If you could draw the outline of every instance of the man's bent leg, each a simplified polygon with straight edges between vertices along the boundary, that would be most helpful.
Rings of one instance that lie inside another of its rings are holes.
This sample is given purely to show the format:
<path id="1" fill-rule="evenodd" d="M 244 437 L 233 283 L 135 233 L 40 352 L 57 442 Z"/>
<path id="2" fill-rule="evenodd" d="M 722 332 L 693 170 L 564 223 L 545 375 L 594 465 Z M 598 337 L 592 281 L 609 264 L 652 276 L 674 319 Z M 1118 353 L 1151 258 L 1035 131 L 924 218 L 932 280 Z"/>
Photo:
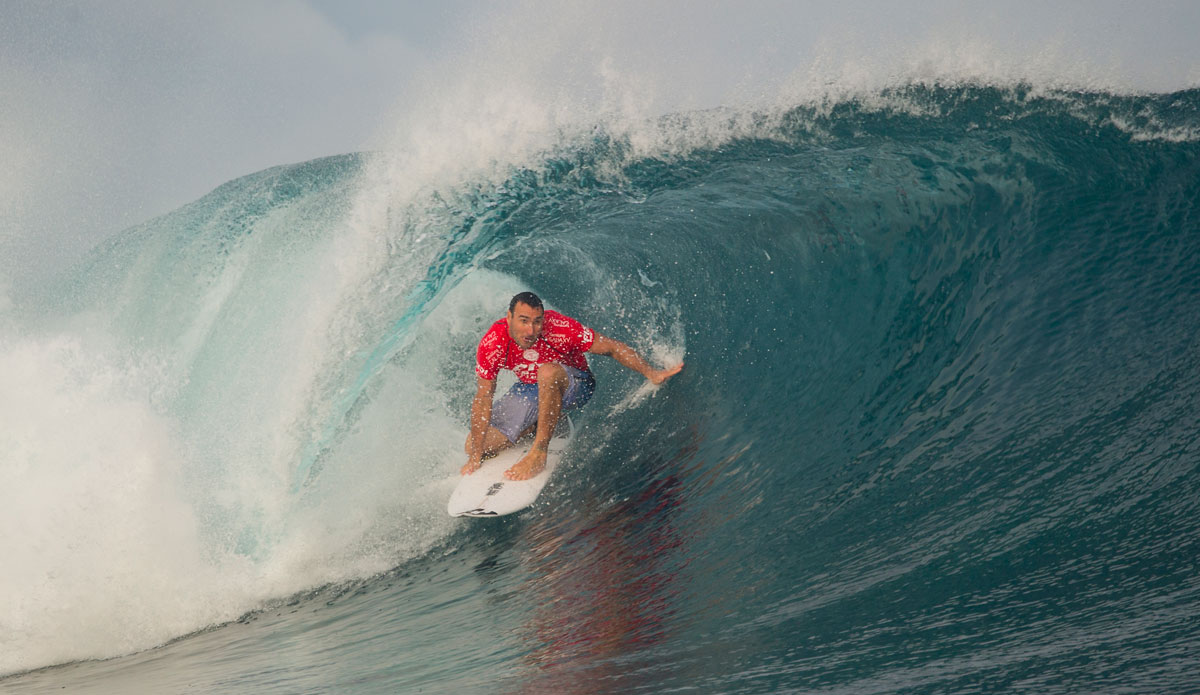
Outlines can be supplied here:
<path id="1" fill-rule="evenodd" d="M 537 385 L 518 382 L 503 396 L 497 400 L 493 406 L 489 425 L 485 433 L 481 447 L 483 456 L 493 455 L 509 447 L 528 432 L 532 432 L 536 422 L 537 412 Z"/>
<path id="2" fill-rule="evenodd" d="M 531 449 L 520 461 L 505 472 L 505 477 L 514 480 L 524 480 L 535 476 L 544 469 L 549 444 L 562 411 L 562 402 L 569 383 L 565 367 L 556 363 L 545 363 L 538 366 L 538 416 L 535 440 Z"/>
<path id="3" fill-rule="evenodd" d="M 482 447 L 484 457 L 493 455 L 513 445 L 506 435 L 494 426 L 489 425 L 488 429 L 485 435 Z"/>
<path id="4" fill-rule="evenodd" d="M 569 385 L 568 377 L 565 368 L 557 363 L 546 363 L 539 366 L 538 381 L 538 410 L 537 431 L 534 448 L 546 452 L 562 411 L 563 399 Z"/>
<path id="5" fill-rule="evenodd" d="M 482 452 L 485 456 L 497 453 L 499 451 L 513 445 L 506 435 L 493 425 L 489 425 L 484 437 L 482 448 Z M 464 450 L 469 450 L 469 437 L 467 441 L 464 445 Z"/>

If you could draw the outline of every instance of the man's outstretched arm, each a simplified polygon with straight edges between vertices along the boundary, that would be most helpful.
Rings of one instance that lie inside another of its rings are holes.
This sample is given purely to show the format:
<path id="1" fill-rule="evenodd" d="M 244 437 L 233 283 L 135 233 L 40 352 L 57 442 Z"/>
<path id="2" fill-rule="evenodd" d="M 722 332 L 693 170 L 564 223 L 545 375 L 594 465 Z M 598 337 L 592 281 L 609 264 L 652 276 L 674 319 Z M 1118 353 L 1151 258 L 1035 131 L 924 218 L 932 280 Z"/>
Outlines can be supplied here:
<path id="1" fill-rule="evenodd" d="M 684 365 L 682 362 L 672 367 L 660 370 L 653 367 L 649 364 L 634 350 L 625 344 L 596 333 L 594 341 L 588 352 L 596 354 L 610 356 L 623 366 L 639 373 L 656 385 L 660 384 L 681 371 Z"/>

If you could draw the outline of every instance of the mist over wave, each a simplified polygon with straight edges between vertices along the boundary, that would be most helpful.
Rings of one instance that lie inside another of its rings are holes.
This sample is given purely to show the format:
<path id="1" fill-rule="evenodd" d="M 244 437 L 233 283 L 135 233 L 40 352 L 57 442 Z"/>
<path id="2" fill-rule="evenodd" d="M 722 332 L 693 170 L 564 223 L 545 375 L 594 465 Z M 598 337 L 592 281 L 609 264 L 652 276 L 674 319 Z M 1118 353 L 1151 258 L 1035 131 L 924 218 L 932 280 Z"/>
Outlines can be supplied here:
<path id="1" fill-rule="evenodd" d="M 643 681 L 614 681 L 629 692 L 694 684 L 715 690 L 969 688 L 980 653 L 992 683 L 1033 683 L 1047 691 L 1176 683 L 1197 633 L 1183 622 L 1195 606 L 1197 345 L 1187 317 L 1197 315 L 1200 94 L 1132 95 L 1015 83 L 913 82 L 761 108 L 715 109 L 644 120 L 610 114 L 594 122 L 515 114 L 454 143 L 430 123 L 407 123 L 413 146 L 283 166 L 232 181 L 192 204 L 123 233 L 58 282 L 39 305 L 1 307 L 0 358 L 5 424 L 0 528 L 5 528 L 0 673 L 138 651 L 325 584 L 360 580 L 455 549 L 464 528 L 441 510 L 461 458 L 474 343 L 516 290 L 535 289 L 554 307 L 663 361 L 687 359 L 687 373 L 657 392 L 604 360 L 593 360 L 602 387 L 584 420 L 578 451 L 541 510 L 569 508 L 581 527 L 638 517 L 616 549 L 636 626 L 580 612 L 596 644 L 542 628 L 531 639 L 550 664 L 536 676 L 552 690 L 649 649 Z M 585 531 L 531 525 L 563 540 L 541 589 L 593 591 Z M 643 568 L 631 559 L 643 544 L 662 553 Z M 1142 665 L 1151 651 L 1167 653 L 1155 670 Z M 530 673 L 505 671 L 514 690 Z M 1117 664 L 1110 673 L 1093 673 L 1095 660 Z"/>

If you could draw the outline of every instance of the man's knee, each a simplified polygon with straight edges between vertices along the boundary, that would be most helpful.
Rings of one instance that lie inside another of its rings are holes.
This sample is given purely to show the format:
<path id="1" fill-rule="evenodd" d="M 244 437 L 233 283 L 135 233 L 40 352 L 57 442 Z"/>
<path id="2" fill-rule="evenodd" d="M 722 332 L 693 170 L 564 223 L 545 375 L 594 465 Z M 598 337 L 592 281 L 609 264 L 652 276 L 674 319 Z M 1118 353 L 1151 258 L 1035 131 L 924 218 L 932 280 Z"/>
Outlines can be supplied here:
<path id="1" fill-rule="evenodd" d="M 555 363 L 543 363 L 538 366 L 538 380 L 539 386 L 543 385 L 552 386 L 565 389 L 568 383 L 568 377 L 565 369 L 561 364 Z"/>

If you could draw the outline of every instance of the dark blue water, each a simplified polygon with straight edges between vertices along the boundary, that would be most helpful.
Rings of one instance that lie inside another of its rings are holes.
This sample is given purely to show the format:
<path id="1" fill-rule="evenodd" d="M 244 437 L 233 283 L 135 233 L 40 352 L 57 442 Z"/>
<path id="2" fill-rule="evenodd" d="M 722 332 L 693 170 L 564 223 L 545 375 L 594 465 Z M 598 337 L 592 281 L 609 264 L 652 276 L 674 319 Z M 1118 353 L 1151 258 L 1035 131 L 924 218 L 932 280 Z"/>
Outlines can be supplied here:
<path id="1" fill-rule="evenodd" d="M 392 198 L 377 154 L 321 160 L 238 179 L 192 205 L 126 233 L 56 285 L 44 304 L 9 318 L 3 360 L 39 377 L 22 382 L 33 423 L 60 423 L 61 404 L 89 410 L 61 454 L 41 429 L 18 441 L 66 484 L 57 490 L 18 459 L 4 470 L 70 516 L 58 536 L 97 544 L 94 554 L 28 552 L 12 589 L 27 597 L 5 638 L 6 672 L 98 657 L 1 681 L 12 692 L 68 691 L 701 693 L 1200 692 L 1200 401 L 1200 92 L 1142 96 L 968 87 L 914 87 L 772 114 L 730 114 L 726 131 L 710 136 L 722 113 L 680 117 L 668 127 L 684 141 L 703 119 L 709 135 L 651 153 L 604 127 L 570 138 L 502 175 Z M 682 356 L 686 371 L 655 392 L 609 360 L 593 359 L 600 385 L 574 449 L 535 508 L 505 520 L 448 520 L 442 511 L 465 437 L 474 342 L 521 288 L 663 363 Z"/>

